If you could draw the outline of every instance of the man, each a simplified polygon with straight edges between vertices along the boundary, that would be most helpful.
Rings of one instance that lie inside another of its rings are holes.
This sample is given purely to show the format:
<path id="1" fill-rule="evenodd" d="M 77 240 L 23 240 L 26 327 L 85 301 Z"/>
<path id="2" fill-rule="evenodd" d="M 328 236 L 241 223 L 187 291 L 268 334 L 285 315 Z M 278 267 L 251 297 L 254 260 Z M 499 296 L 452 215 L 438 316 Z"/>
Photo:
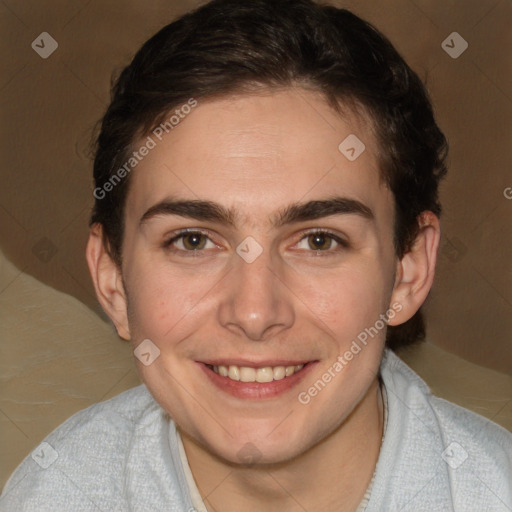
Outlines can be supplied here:
<path id="1" fill-rule="evenodd" d="M 46 439 L 59 458 L 44 470 L 28 457 L 9 480 L 0 503 L 7 510 L 383 511 L 512 510 L 512 436 L 500 427 L 468 411 L 432 396 L 422 380 L 390 351 L 423 337 L 420 309 L 432 285 L 440 234 L 437 189 L 445 170 L 446 141 L 433 119 L 431 106 L 421 82 L 381 34 L 351 13 L 305 0 L 217 0 L 167 26 L 145 44 L 119 78 L 99 136 L 94 168 L 96 198 L 86 256 L 98 298 L 122 338 L 131 341 L 143 385 L 74 415 Z"/>

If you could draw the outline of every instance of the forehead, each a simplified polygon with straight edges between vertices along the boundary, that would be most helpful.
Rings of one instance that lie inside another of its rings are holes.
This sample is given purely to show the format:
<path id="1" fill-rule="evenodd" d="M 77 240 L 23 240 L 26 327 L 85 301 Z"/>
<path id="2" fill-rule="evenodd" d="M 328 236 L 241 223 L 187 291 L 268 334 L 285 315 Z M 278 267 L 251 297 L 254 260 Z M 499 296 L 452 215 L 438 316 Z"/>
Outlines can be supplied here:
<path id="1" fill-rule="evenodd" d="M 198 100 L 198 105 L 164 136 L 160 140 L 150 133 L 154 146 L 131 173 L 131 183 L 126 210 L 143 214 L 148 208 L 170 196 L 188 199 L 207 199 L 237 210 L 241 219 L 249 222 L 255 216 L 268 214 L 289 203 L 342 195 L 367 203 L 372 203 L 374 208 L 391 210 L 393 205 L 391 193 L 380 178 L 377 156 L 378 148 L 368 120 L 346 109 L 341 115 L 330 107 L 320 94 L 302 89 L 291 89 L 283 91 L 261 94 L 242 95 L 207 101 Z"/>

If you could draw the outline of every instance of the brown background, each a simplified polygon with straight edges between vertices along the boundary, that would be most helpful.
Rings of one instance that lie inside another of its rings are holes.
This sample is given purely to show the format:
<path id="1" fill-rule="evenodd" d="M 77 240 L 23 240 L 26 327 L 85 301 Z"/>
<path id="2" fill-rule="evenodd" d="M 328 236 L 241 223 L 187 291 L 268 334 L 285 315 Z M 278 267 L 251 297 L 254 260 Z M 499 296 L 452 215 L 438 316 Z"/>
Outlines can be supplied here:
<path id="1" fill-rule="evenodd" d="M 75 412 L 139 384 L 130 345 L 118 339 L 112 326 L 102 321 L 84 259 L 89 212 L 92 205 L 91 163 L 85 154 L 92 129 L 108 104 L 111 71 L 122 68 L 145 40 L 174 17 L 199 4 L 195 1 L 154 0 L 149 2 L 122 1 L 4 0 L 0 2 L 1 65 L 0 82 L 2 159 L 0 197 L 0 489 L 19 462 L 55 428 Z M 512 235 L 510 225 L 512 202 L 504 197 L 504 190 L 512 185 L 511 125 L 512 121 L 512 4 L 507 0 L 352 0 L 335 2 L 349 8 L 382 29 L 429 86 L 440 124 L 451 143 L 450 173 L 441 190 L 444 207 L 442 244 L 437 280 L 428 304 L 429 342 L 402 353 L 401 357 L 425 380 L 435 394 L 485 416 L 512 431 Z M 452 59 L 440 45 L 455 30 L 470 44 L 460 58 Z M 60 46 L 48 59 L 42 59 L 30 45 L 43 32 L 48 32 Z"/>
<path id="2" fill-rule="evenodd" d="M 510 0 L 357 0 L 337 2 L 372 22 L 389 37 L 413 68 L 425 79 L 432 96 L 439 122 L 451 144 L 449 175 L 442 188 L 444 208 L 442 245 L 436 283 L 428 304 L 429 338 L 432 343 L 466 359 L 503 372 L 512 374 L 512 233 L 510 229 L 512 202 L 504 197 L 504 189 L 512 186 L 511 164 L 512 76 L 510 53 L 512 46 L 512 5 Z M 3 39 L 0 49 L 2 68 L 0 83 L 2 156 L 0 202 L 0 238 L 2 250 L 18 268 L 57 289 L 73 295 L 99 313 L 84 259 L 88 218 L 92 202 L 91 161 L 85 156 L 91 130 L 107 106 L 111 71 L 126 65 L 137 48 L 160 27 L 200 2 L 157 0 L 147 2 L 90 0 L 81 2 L 20 0 L 3 0 L 0 4 L 0 27 Z M 470 44 L 468 50 L 454 60 L 440 47 L 443 40 L 455 30 Z M 60 46 L 48 59 L 42 59 L 30 46 L 43 30 L 51 34 Z"/>

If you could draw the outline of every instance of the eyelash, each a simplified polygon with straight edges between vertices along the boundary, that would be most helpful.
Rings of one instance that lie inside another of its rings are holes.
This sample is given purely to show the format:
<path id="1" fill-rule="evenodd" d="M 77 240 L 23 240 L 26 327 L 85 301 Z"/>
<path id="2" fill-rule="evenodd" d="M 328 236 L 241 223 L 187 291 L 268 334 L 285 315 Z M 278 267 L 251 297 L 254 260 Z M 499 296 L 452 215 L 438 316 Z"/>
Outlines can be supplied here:
<path id="1" fill-rule="evenodd" d="M 200 252 L 204 252 L 204 250 L 186 250 L 173 248 L 172 245 L 177 241 L 183 238 L 188 235 L 200 235 L 204 236 L 213 243 L 214 243 L 209 234 L 211 233 L 197 229 L 186 229 L 178 232 L 174 234 L 171 238 L 164 242 L 163 246 L 164 248 L 177 253 L 186 254 L 193 256 L 198 256 Z"/>
<path id="2" fill-rule="evenodd" d="M 344 240 L 334 233 L 326 229 L 315 229 L 302 232 L 296 245 L 308 237 L 317 234 L 325 235 L 338 244 L 338 248 L 322 250 L 320 249 L 314 250 L 312 249 L 307 251 L 319 256 L 327 256 L 331 253 L 340 251 L 349 247 L 348 242 Z M 163 247 L 174 252 L 185 253 L 195 256 L 204 251 L 204 249 L 194 250 L 187 250 L 172 248 L 172 244 L 188 235 L 201 235 L 207 237 L 209 241 L 210 241 L 216 245 L 211 238 L 209 232 L 204 231 L 197 229 L 186 229 L 176 233 L 169 239 L 164 242 Z"/>
<path id="3" fill-rule="evenodd" d="M 315 256 L 319 256 L 323 257 L 328 256 L 332 254 L 349 248 L 348 242 L 333 232 L 327 229 L 316 228 L 316 229 L 309 230 L 305 231 L 300 234 L 300 238 L 297 244 L 299 243 L 308 237 L 313 235 L 320 234 L 325 236 L 338 244 L 338 247 L 328 249 L 324 250 L 317 249 L 317 250 L 310 249 L 308 252 L 314 253 Z"/>

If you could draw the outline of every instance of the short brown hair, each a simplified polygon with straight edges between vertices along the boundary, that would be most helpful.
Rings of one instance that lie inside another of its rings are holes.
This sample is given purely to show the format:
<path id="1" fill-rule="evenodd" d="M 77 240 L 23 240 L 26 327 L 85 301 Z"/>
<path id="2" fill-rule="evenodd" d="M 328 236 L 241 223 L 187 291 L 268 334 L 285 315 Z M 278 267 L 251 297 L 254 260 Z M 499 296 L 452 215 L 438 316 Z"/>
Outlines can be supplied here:
<path id="1" fill-rule="evenodd" d="M 128 158 L 136 141 L 156 127 L 168 112 L 192 98 L 212 98 L 262 88 L 269 89 L 303 85 L 321 92 L 331 105 L 348 104 L 361 106 L 373 121 L 380 149 L 379 162 L 382 177 L 394 195 L 395 215 L 394 242 L 397 256 L 401 258 L 410 248 L 418 232 L 418 215 L 427 209 L 439 216 L 441 209 L 438 199 L 438 184 L 446 172 L 445 160 L 447 151 L 446 139 L 436 124 L 428 95 L 421 81 L 386 38 L 371 25 L 346 10 L 305 0 L 213 0 L 166 26 L 145 43 L 114 83 L 110 105 L 103 119 L 97 140 L 94 168 L 95 187 L 103 187 Z M 121 267 L 125 202 L 130 182 L 128 175 L 103 198 L 96 198 L 91 221 L 102 225 L 107 247 L 114 261 Z M 426 336 L 421 309 L 407 323 L 388 328 L 386 343 L 391 349 L 407 345 Z"/>

